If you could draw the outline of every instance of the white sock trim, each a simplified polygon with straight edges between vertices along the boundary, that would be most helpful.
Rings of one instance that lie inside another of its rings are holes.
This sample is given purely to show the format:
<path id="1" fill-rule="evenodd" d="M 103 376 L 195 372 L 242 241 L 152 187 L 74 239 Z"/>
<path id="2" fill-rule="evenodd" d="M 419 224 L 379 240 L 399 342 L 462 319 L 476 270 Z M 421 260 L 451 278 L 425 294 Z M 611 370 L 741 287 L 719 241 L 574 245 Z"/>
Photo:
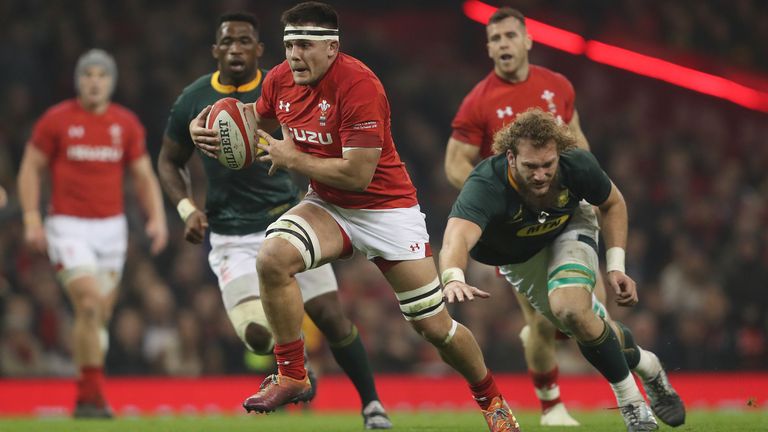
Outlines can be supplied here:
<path id="1" fill-rule="evenodd" d="M 658 357 L 653 353 L 643 349 L 638 346 L 640 353 L 640 361 L 634 370 L 640 377 L 644 381 L 654 378 L 659 374 L 662 368 Z"/>
<path id="2" fill-rule="evenodd" d="M 632 403 L 644 401 L 644 399 L 638 388 L 633 375 L 630 372 L 624 379 L 616 383 L 612 383 L 610 384 L 613 390 L 619 407 L 622 407 Z"/>
<path id="3" fill-rule="evenodd" d="M 536 394 L 539 400 L 544 401 L 550 401 L 555 400 L 560 397 L 560 390 L 558 384 L 548 388 L 534 388 Z"/>

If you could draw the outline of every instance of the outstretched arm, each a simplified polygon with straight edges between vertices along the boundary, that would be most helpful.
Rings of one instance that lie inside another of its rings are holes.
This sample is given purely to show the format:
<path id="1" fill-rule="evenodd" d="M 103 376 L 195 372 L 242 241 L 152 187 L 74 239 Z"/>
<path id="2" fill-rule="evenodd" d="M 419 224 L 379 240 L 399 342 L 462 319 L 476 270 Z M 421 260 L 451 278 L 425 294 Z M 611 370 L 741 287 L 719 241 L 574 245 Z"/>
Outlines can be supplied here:
<path id="1" fill-rule="evenodd" d="M 469 252 L 479 239 L 482 233 L 481 227 L 474 223 L 464 219 L 453 217 L 448 221 L 444 235 L 442 248 L 439 257 L 439 265 L 441 273 L 441 281 L 444 287 L 444 294 L 448 303 L 456 301 L 463 302 L 465 297 L 469 300 L 473 300 L 475 296 L 482 298 L 490 297 L 489 293 L 467 284 L 464 279 L 464 272 L 466 268 L 469 256 Z"/>

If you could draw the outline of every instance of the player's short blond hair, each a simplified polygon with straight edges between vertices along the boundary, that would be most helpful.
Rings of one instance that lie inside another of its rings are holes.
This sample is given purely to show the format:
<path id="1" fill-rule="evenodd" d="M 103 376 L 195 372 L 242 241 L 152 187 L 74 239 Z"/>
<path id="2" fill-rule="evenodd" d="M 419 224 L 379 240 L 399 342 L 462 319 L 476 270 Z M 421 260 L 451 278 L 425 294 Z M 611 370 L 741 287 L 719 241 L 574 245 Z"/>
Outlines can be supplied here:
<path id="1" fill-rule="evenodd" d="M 544 146 L 552 140 L 556 141 L 558 153 L 576 147 L 576 140 L 565 125 L 561 124 L 551 113 L 543 111 L 539 108 L 531 108 L 516 117 L 515 121 L 507 125 L 495 133 L 493 143 L 493 149 L 496 154 L 505 153 L 510 150 L 514 155 L 518 155 L 518 146 L 521 139 L 529 139 L 535 149 Z"/>

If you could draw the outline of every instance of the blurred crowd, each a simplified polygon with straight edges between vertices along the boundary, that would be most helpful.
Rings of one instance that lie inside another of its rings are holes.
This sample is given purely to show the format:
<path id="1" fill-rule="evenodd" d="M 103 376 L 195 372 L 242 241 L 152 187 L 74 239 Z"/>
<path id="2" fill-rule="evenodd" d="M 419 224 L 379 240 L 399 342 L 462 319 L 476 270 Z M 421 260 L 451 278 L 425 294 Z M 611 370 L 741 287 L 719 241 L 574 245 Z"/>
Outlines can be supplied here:
<path id="1" fill-rule="evenodd" d="M 641 304 L 631 310 L 610 306 L 610 312 L 633 328 L 638 344 L 657 353 L 670 370 L 732 370 L 765 369 L 768 362 L 768 123 L 766 115 L 534 44 L 531 61 L 563 73 L 574 83 L 582 126 L 595 154 L 624 194 L 630 210 L 628 272 L 639 284 Z M 242 8 L 260 15 L 266 52 L 261 65 L 269 68 L 282 60 L 278 9 L 272 3 L 236 1 L 219 2 L 122 0 L 108 3 L 95 0 L 66 1 L 14 0 L 0 3 L 0 59 L 0 184 L 9 191 L 9 205 L 0 212 L 0 376 L 70 376 L 76 372 L 71 360 L 71 310 L 46 258 L 25 251 L 14 177 L 33 123 L 48 106 L 73 95 L 73 67 L 77 56 L 92 46 L 113 51 L 120 68 L 115 100 L 136 111 L 148 131 L 148 149 L 156 158 L 169 108 L 184 86 L 216 66 L 210 54 L 218 14 Z M 463 96 L 490 70 L 483 26 L 462 16 L 460 2 L 339 2 L 343 50 L 364 60 L 380 77 L 391 101 L 395 142 L 417 187 L 435 251 L 439 251 L 443 228 L 457 192 L 448 184 L 443 171 L 444 148 L 450 133 L 450 122 Z M 129 196 L 130 245 L 117 308 L 111 324 L 107 374 L 160 374 L 189 376 L 269 370 L 271 359 L 246 353 L 231 327 L 207 261 L 207 248 L 184 243 L 181 222 L 168 202 L 171 246 L 156 259 L 149 256 L 136 200 Z M 512 3 L 536 19 L 564 26 L 592 38 L 612 35 L 638 43 L 688 51 L 704 64 L 728 63 L 757 75 L 768 71 L 763 45 L 768 38 L 767 5 L 757 0 L 722 2 L 676 2 L 623 0 L 617 2 L 528 0 Z M 404 321 L 389 287 L 372 264 L 357 256 L 336 266 L 342 302 L 359 329 L 376 372 L 444 373 L 436 351 L 421 340 Z M 470 281 L 493 294 L 493 299 L 455 307 L 455 316 L 473 330 L 493 371 L 522 371 L 525 367 L 519 334 L 523 321 L 509 286 L 488 267 L 473 264 L 468 274 Z M 308 322 L 305 330 L 310 356 L 317 369 L 329 374 L 338 371 L 323 341 Z M 572 341 L 559 343 L 563 372 L 590 372 Z M 205 195 L 199 162 L 192 165 L 197 202 Z"/>

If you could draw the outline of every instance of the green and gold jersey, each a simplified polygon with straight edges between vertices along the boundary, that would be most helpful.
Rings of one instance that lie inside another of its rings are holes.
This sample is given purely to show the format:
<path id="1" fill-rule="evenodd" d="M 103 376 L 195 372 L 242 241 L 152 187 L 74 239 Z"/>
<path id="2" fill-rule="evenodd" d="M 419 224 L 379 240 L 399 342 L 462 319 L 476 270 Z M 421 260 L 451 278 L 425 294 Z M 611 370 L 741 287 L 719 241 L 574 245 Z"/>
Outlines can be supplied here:
<path id="1" fill-rule="evenodd" d="M 229 235 L 242 235 L 262 231 L 298 201 L 298 189 L 285 170 L 279 170 L 272 176 L 268 176 L 269 164 L 256 162 L 249 166 L 240 170 L 231 170 L 223 166 L 216 160 L 200 154 L 207 176 L 207 191 L 206 212 L 211 229 L 214 233 Z M 260 69 L 254 80 L 238 87 L 220 84 L 218 80 L 219 72 L 203 76 L 184 89 L 172 108 L 165 131 L 167 136 L 181 145 L 194 147 L 187 127 L 195 116 L 206 107 L 225 97 L 233 97 L 245 103 L 255 102 L 261 93 L 261 83 L 266 71 Z"/>
<path id="2" fill-rule="evenodd" d="M 480 239 L 470 253 L 473 258 L 483 263 L 491 265 L 503 265 L 525 262 L 548 244 L 564 230 L 582 198 L 595 205 L 602 204 L 609 196 L 612 184 L 592 154 L 584 150 L 574 149 L 563 152 L 560 157 L 558 172 L 560 193 L 557 197 L 555 205 L 542 211 L 535 212 L 526 206 L 511 177 L 507 160 L 504 154 L 491 157 L 480 163 L 471 173 L 452 209 L 450 216 L 468 220 L 478 225 L 483 231 Z"/>

